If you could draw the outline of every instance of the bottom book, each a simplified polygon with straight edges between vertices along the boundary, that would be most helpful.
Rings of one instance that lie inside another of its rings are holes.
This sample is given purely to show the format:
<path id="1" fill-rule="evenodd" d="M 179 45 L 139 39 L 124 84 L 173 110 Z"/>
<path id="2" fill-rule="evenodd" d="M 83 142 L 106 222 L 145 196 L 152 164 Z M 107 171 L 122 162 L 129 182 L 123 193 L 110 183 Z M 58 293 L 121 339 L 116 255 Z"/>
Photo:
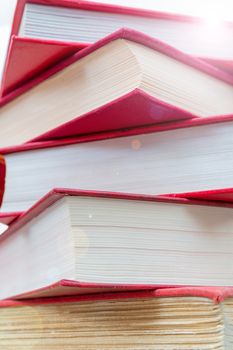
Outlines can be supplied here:
<path id="1" fill-rule="evenodd" d="M 0 349 L 25 349 L 35 349 L 39 350 L 50 349 L 70 350 L 83 349 L 131 349 L 152 349 L 166 350 L 185 349 L 199 350 L 210 349 L 233 349 L 233 288 L 214 288 L 188 287 L 186 288 L 170 288 L 151 291 L 88 295 L 75 297 L 52 298 L 22 301 L 2 301 L 0 305 Z"/>

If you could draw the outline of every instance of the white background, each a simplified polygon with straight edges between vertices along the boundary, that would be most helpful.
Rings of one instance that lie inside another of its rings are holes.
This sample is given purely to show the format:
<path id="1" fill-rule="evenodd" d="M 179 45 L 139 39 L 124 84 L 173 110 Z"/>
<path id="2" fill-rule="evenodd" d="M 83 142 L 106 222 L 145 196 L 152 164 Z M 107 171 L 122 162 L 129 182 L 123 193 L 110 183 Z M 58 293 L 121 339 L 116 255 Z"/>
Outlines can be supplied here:
<path id="1" fill-rule="evenodd" d="M 99 2 L 102 2 L 114 4 L 118 4 L 130 6 L 150 8 L 152 9 L 173 12 L 178 13 L 191 14 L 205 16 L 213 21 L 224 19 L 233 20 L 233 0 L 133 0 L 99 0 Z M 15 7 L 17 0 L 0 0 L 0 76 L 2 71 L 6 53 L 9 38 L 13 16 Z"/>

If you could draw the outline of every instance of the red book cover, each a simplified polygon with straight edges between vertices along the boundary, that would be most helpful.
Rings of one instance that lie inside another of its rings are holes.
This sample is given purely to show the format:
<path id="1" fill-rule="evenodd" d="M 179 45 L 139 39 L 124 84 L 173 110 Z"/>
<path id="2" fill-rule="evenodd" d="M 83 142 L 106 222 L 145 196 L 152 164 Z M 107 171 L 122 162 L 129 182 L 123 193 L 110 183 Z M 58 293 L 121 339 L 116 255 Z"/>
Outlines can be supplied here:
<path id="1" fill-rule="evenodd" d="M 70 42 L 42 39 L 38 39 L 19 37 L 18 34 L 21 21 L 25 5 L 27 2 L 52 6 L 58 6 L 77 9 L 107 13 L 123 14 L 128 15 L 149 18 L 162 19 L 181 22 L 202 23 L 203 19 L 194 17 L 169 13 L 160 12 L 116 5 L 106 4 L 95 2 L 71 0 L 19 0 L 16 7 L 8 52 L 3 78 L 1 90 L 2 96 L 7 94 L 48 68 L 53 64 L 58 62 L 89 45 L 91 43 Z M 232 73 L 233 71 L 233 62 L 228 60 L 206 58 L 207 61 Z M 230 22 L 225 25 L 232 25 Z"/>
<path id="2" fill-rule="evenodd" d="M 177 198 L 181 198 L 200 199 L 212 201 L 227 202 L 232 203 L 233 201 L 233 188 L 225 188 L 223 189 L 219 189 L 202 191 L 192 192 L 181 193 L 172 195 L 168 195 Z"/>
<path id="3" fill-rule="evenodd" d="M 153 124 L 181 119 L 188 119 L 197 117 L 189 112 L 162 101 L 146 93 L 139 88 L 135 88 L 134 90 L 102 106 L 82 115 L 51 130 L 35 138 L 30 141 L 41 141 L 75 136 L 84 134 L 88 134 L 133 127 Z M 233 85 L 233 77 L 201 61 L 183 53 L 160 41 L 136 31 L 127 29 L 121 29 L 90 46 L 48 70 L 35 79 L 15 90 L 0 100 L 0 107 L 5 105 L 20 95 L 49 78 L 63 69 L 109 43 L 120 38 L 132 41 L 140 44 L 162 53 L 179 61 L 227 83 Z"/>
<path id="4" fill-rule="evenodd" d="M 224 300 L 233 296 L 233 287 L 207 287 L 203 286 L 201 287 L 179 287 L 163 288 L 139 290 L 135 291 L 118 291 L 118 293 L 116 289 L 114 293 L 110 292 L 99 293 L 84 295 L 62 296 L 46 298 L 40 298 L 24 300 L 4 300 L 0 301 L 0 307 L 11 307 L 30 306 L 42 304 L 58 303 L 91 301 L 112 300 L 135 298 L 156 298 L 179 297 L 194 297 L 207 298 L 213 300 L 214 303 L 218 304 L 224 301 Z"/>
<path id="5" fill-rule="evenodd" d="M 0 223 L 7 225 L 9 225 L 16 219 L 21 215 L 22 215 L 22 212 L 14 212 L 10 213 L 8 212 L 6 213 L 0 213 Z"/>
<path id="6" fill-rule="evenodd" d="M 154 125 L 134 127 L 116 130 L 77 136 L 75 137 L 51 139 L 52 140 L 41 140 L 29 142 L 23 144 L 0 148 L 0 153 L 3 155 L 7 155 L 13 153 L 35 150 L 40 149 L 57 147 L 74 144 L 98 141 L 123 137 L 160 132 L 179 129 L 186 128 L 196 127 L 215 124 L 225 123 L 233 121 L 233 115 L 227 115 L 225 116 L 218 116 L 203 118 L 193 118 L 162 123 L 159 123 Z"/>
<path id="7" fill-rule="evenodd" d="M 10 41 L 3 74 L 1 86 L 1 94 L 3 97 L 27 81 L 36 76 L 48 68 L 57 63 L 79 51 L 81 49 L 88 45 L 65 42 L 58 42 L 39 39 L 22 38 L 14 35 L 12 35 Z"/>
<path id="8" fill-rule="evenodd" d="M 27 211 L 20 216 L 18 220 L 15 220 L 9 228 L 0 237 L 0 242 L 4 240 L 28 223 L 35 217 L 36 217 L 47 208 L 55 203 L 62 198 L 66 196 L 98 197 L 131 200 L 167 202 L 179 203 L 189 205 L 206 205 L 211 206 L 232 207 L 232 205 L 222 203 L 193 200 L 189 200 L 185 198 L 180 199 L 162 196 L 152 196 L 114 192 L 94 191 L 90 191 L 71 189 L 67 189 L 54 189 L 51 191 Z M 67 280 L 60 280 L 53 284 L 48 286 L 15 296 L 13 297 L 16 299 L 47 297 L 63 295 L 70 295 L 94 293 L 116 291 L 123 290 L 125 291 L 136 290 L 172 288 L 179 288 L 182 286 L 168 285 L 144 284 L 133 284 L 89 283 L 81 281 Z M 191 286 L 188 290 L 192 290 Z"/>

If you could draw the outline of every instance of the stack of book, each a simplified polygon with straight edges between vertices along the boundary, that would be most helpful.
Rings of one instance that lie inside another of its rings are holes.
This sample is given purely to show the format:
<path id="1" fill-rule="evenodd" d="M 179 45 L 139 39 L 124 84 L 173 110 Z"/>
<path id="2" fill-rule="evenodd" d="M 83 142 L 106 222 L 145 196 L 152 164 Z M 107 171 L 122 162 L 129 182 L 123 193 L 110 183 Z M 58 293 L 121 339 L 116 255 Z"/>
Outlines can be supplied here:
<path id="1" fill-rule="evenodd" d="M 77 1 L 45 0 L 18 1 L 1 91 L 0 128 L 0 153 L 4 155 L 7 169 L 5 190 L 0 217 L 0 221 L 10 226 L 0 237 L 0 344 L 3 349 L 138 350 L 179 350 L 233 349 L 233 138 L 233 77 L 230 73 L 233 61 L 232 40 L 233 28 L 229 23 L 224 26 L 222 36 L 206 42 L 204 23 L 198 19 Z M 194 56 L 200 56 L 226 70 L 221 70 Z M 3 168 L 0 185 L 3 193 L 5 171 L 3 162 Z"/>

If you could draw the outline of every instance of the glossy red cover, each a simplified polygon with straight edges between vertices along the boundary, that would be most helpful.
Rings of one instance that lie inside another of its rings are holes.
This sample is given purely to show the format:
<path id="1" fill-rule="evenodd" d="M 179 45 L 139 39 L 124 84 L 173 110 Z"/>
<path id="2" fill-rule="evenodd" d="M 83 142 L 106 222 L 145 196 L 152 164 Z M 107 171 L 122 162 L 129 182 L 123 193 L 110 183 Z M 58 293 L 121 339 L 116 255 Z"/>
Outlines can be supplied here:
<path id="1" fill-rule="evenodd" d="M 179 297 L 194 297 L 207 298 L 213 300 L 213 302 L 217 304 L 222 302 L 228 298 L 233 297 L 233 287 L 176 287 L 174 288 L 162 288 L 132 291 L 128 291 L 124 292 L 115 290 L 115 293 L 100 293 L 85 295 L 63 296 L 57 297 L 43 298 L 23 300 L 4 300 L 0 301 L 0 307 L 18 307 L 38 305 L 42 304 L 78 302 L 92 301 L 113 300 L 123 299 L 138 298 L 156 298 Z"/>
<path id="2" fill-rule="evenodd" d="M 110 130 L 124 129 L 143 125 L 151 125 L 172 120 L 193 118 L 194 115 L 181 109 L 163 102 L 153 97 L 139 89 L 136 89 L 131 92 L 106 104 L 103 106 L 85 114 L 43 134 L 29 141 L 30 142 L 43 141 L 68 137 L 73 137 L 77 135 L 81 135 L 104 132 Z"/>
<path id="3" fill-rule="evenodd" d="M 5 213 L 0 213 L 0 223 L 2 223 L 6 225 L 9 225 L 16 219 L 21 215 L 24 213 L 21 212 L 9 212 Z"/>
<path id="4" fill-rule="evenodd" d="M 78 0 L 18 0 L 14 18 L 9 48 L 2 81 L 1 92 L 2 96 L 5 96 L 16 88 L 50 67 L 54 63 L 61 61 L 66 57 L 90 44 L 88 43 L 71 43 L 51 40 L 31 39 L 22 38 L 18 37 L 18 33 L 25 4 L 28 2 L 33 3 L 48 5 L 60 6 L 72 8 L 77 8 L 94 11 L 125 14 L 137 16 L 141 16 L 160 19 L 166 19 L 174 21 L 191 22 L 203 23 L 203 19 L 194 17 L 170 13 L 159 12 L 155 11 L 101 3 Z M 223 60 L 212 60 L 212 64 L 216 64 L 216 66 L 221 68 L 228 67 Z M 230 22 L 226 25 L 232 25 Z M 230 65 L 232 68 L 232 61 Z"/>
<path id="5" fill-rule="evenodd" d="M 159 100 L 149 95 L 138 88 L 104 105 L 81 116 L 59 126 L 40 136 L 30 141 L 41 141 L 46 140 L 100 132 L 111 130 L 152 124 L 179 119 L 188 119 L 196 117 L 186 111 Z M 35 86 L 73 63 L 112 41 L 119 39 L 124 39 L 139 43 L 152 49 L 160 52 L 181 62 L 216 78 L 224 81 L 229 84 L 233 85 L 233 77 L 216 69 L 200 60 L 194 58 L 181 52 L 158 40 L 136 31 L 123 28 L 99 41 L 69 58 L 54 66 L 35 79 L 15 90 L 0 100 L 0 107 L 8 103 L 13 99 L 24 93 Z"/>
<path id="6" fill-rule="evenodd" d="M 16 300 L 33 299 L 42 298 L 46 298 L 66 296 L 76 296 L 90 294 L 100 294 L 108 292 L 136 291 L 149 290 L 153 290 L 157 288 L 170 288 L 170 286 L 137 284 L 138 285 L 132 284 L 117 285 L 108 283 L 92 283 L 84 282 L 69 280 L 62 280 L 43 288 L 31 291 L 27 293 L 20 294 L 13 297 Z M 175 288 L 179 288 L 178 286 Z"/>
<path id="7" fill-rule="evenodd" d="M 226 202 L 233 203 L 233 188 L 224 188 L 222 189 L 209 190 L 205 191 L 189 192 L 171 195 L 172 194 L 168 195 L 174 198 L 184 198 L 197 199 L 201 199 L 209 201 L 213 201 Z"/>
<path id="8" fill-rule="evenodd" d="M 29 81 L 32 77 L 36 76 L 47 68 L 72 55 L 87 46 L 85 44 L 81 44 L 43 40 L 26 38 L 23 38 L 13 35 L 11 39 L 5 65 L 6 67 L 3 73 L 1 95 L 3 96 L 18 88 L 23 83 Z"/>

